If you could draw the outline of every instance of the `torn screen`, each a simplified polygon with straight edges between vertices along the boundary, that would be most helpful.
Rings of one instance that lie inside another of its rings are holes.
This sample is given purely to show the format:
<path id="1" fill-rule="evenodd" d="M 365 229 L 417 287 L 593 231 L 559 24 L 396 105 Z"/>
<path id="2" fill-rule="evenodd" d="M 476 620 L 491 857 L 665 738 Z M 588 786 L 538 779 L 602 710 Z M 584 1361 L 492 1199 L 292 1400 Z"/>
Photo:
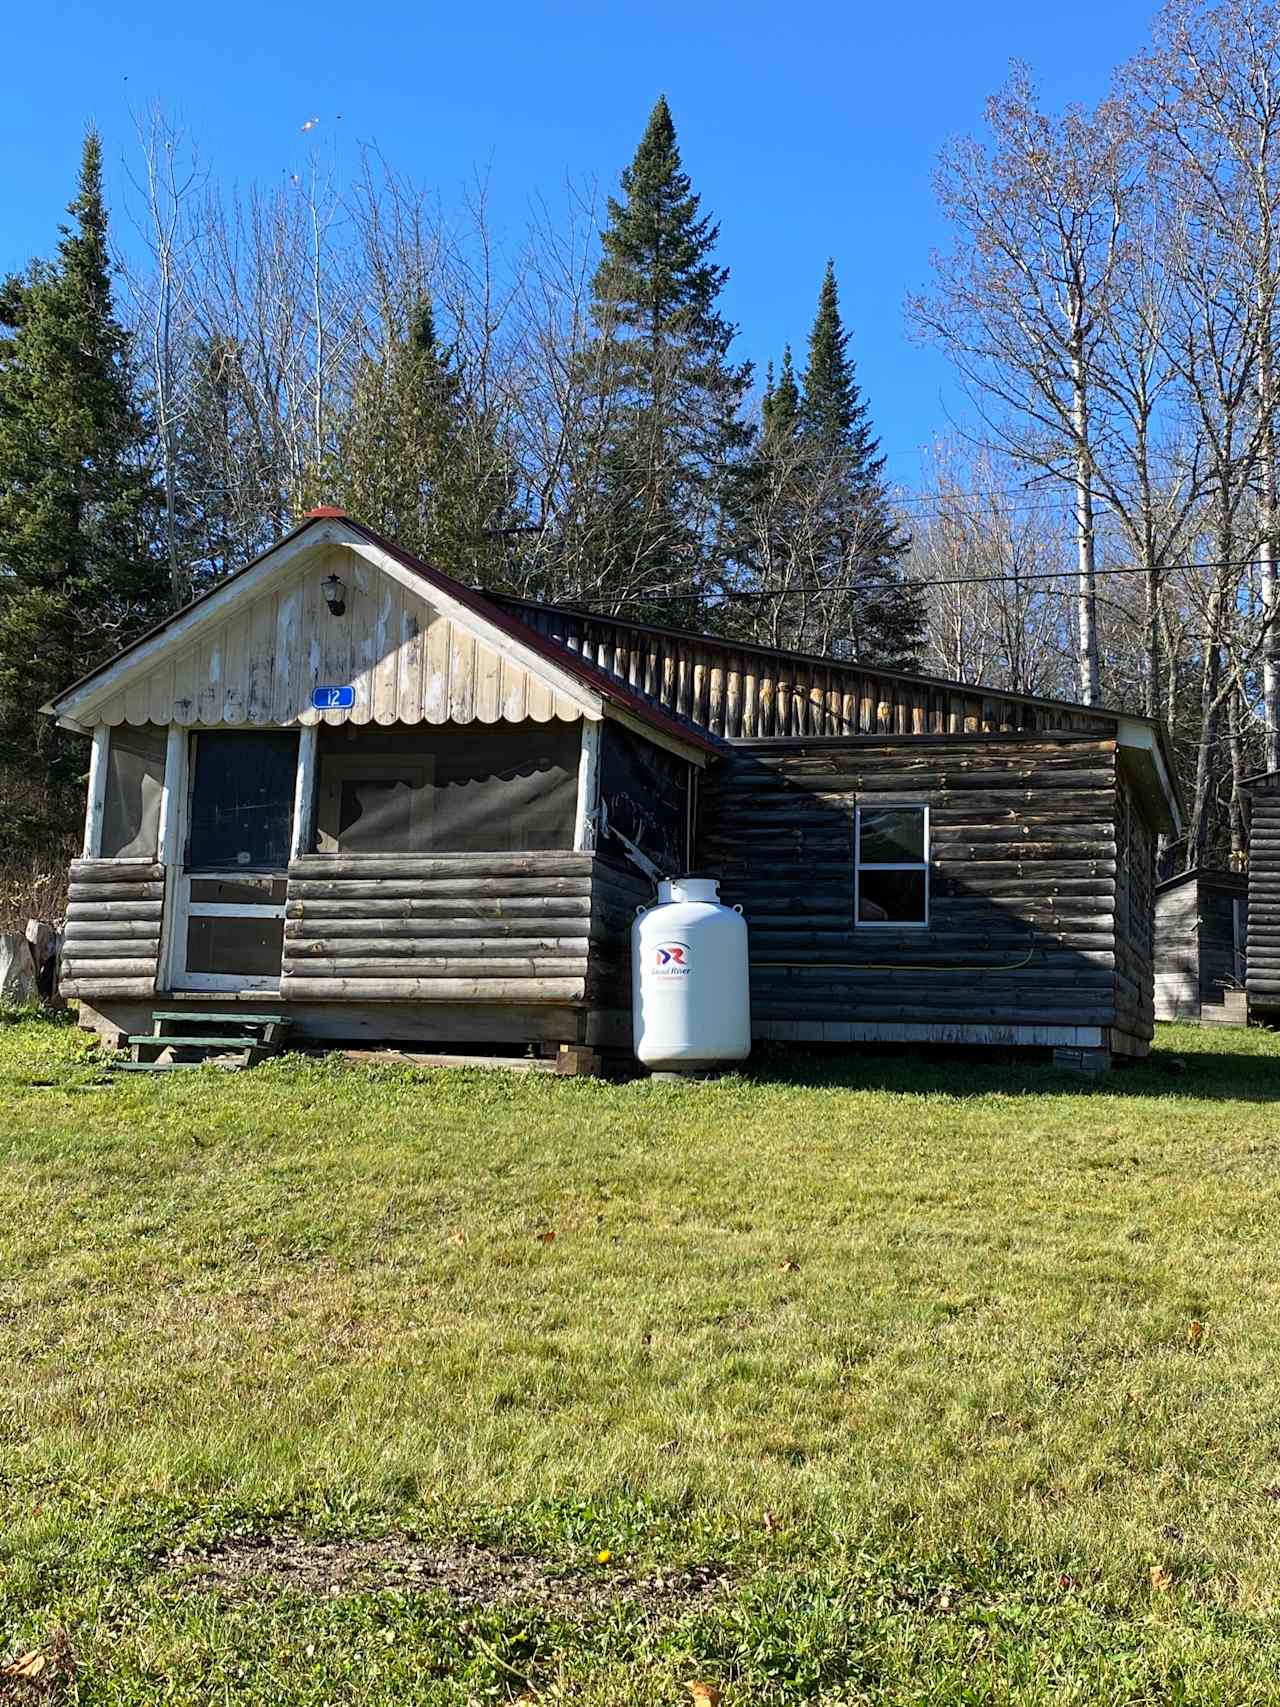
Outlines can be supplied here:
<path id="1" fill-rule="evenodd" d="M 160 809 L 165 767 L 166 730 L 157 724 L 138 727 L 121 726 L 111 729 L 108 740 L 107 769 L 100 854 L 103 859 L 157 859 Z"/>
<path id="2" fill-rule="evenodd" d="M 688 862 L 689 764 L 666 750 L 640 738 L 611 720 L 603 726 L 600 765 L 600 793 L 605 825 L 621 832 L 650 858 L 664 875 L 685 872 Z M 604 851 L 621 852 L 621 844 L 606 831 L 600 845 Z"/>

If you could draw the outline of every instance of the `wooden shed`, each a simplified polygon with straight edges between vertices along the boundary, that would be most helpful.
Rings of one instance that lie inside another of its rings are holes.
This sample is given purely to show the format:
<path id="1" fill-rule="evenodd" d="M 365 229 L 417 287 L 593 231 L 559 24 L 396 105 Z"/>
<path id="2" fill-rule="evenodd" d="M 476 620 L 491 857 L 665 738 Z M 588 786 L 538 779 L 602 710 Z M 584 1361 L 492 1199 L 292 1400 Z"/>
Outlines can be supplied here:
<path id="1" fill-rule="evenodd" d="M 1178 824 L 1162 731 L 1139 718 L 490 595 L 466 587 L 337 512 L 320 511 L 267 554 L 57 698 L 46 710 L 93 737 L 84 855 L 73 867 L 64 980 L 86 1023 L 115 1036 L 135 1030 L 160 999 L 191 1013 L 236 1000 L 287 1012 L 300 1038 L 625 1044 L 629 1033 L 628 926 L 656 871 L 709 870 L 749 918 L 754 1031 L 757 1038 L 1032 1044 L 1095 1060 L 1144 1051 L 1153 1032 L 1152 913 L 1155 835 Z"/>
<path id="2" fill-rule="evenodd" d="M 1198 867 L 1157 884 L 1155 895 L 1155 1013 L 1157 1020 L 1183 1020 L 1245 1025 L 1246 1021 L 1245 962 L 1249 884 L 1244 874 Z"/>
<path id="3" fill-rule="evenodd" d="M 1250 1017 L 1271 1025 L 1280 1024 L 1280 772 L 1268 772 L 1246 780 L 1249 822 L 1248 938 L 1246 961 L 1246 980 Z"/>

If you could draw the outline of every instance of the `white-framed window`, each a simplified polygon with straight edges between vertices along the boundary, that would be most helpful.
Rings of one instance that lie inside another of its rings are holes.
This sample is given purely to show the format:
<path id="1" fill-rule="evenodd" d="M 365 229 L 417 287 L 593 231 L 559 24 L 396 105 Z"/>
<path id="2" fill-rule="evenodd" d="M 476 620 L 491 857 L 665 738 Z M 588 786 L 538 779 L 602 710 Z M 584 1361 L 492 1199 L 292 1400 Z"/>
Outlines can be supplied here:
<path id="1" fill-rule="evenodd" d="M 345 756 L 326 753 L 321 757 L 316 815 L 316 844 L 318 852 L 430 852 L 434 800 L 434 760 L 429 754 L 417 757 L 378 754 Z"/>
<path id="2" fill-rule="evenodd" d="M 857 928 L 926 928 L 929 923 L 930 890 L 929 807 L 916 803 L 878 802 L 855 807 L 855 924 Z"/>

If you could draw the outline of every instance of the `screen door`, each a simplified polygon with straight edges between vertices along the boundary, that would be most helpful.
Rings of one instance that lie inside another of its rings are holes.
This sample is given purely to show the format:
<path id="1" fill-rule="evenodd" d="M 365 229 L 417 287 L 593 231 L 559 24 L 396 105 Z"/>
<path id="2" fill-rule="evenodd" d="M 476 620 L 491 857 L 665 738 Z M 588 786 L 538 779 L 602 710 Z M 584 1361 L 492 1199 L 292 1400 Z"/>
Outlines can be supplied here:
<path id="1" fill-rule="evenodd" d="M 185 858 L 174 919 L 175 945 L 173 984 L 178 990 L 272 990 L 278 986 L 282 954 L 287 870 L 292 833 L 298 741 L 295 733 L 246 731 L 193 734 Z"/>

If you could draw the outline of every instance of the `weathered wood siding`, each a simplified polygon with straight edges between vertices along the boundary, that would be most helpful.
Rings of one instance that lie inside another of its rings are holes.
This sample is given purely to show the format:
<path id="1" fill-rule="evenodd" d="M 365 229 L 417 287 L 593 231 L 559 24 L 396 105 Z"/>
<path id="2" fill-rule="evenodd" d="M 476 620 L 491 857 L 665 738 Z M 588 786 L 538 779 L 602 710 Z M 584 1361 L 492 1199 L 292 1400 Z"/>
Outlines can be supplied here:
<path id="1" fill-rule="evenodd" d="M 1201 1007 L 1198 891 L 1196 881 L 1192 880 L 1157 895 L 1155 906 L 1155 1016 L 1162 1021 L 1199 1020 Z"/>
<path id="2" fill-rule="evenodd" d="M 59 987 L 68 996 L 90 998 L 103 995 L 126 997 L 151 997 L 156 988 L 165 888 L 165 868 L 161 863 L 85 859 L 72 861 L 65 937 Z"/>
<path id="3" fill-rule="evenodd" d="M 1250 1012 L 1271 1023 L 1280 1022 L 1280 779 L 1271 779 L 1257 788 L 1252 797 L 1250 832 L 1249 904 L 1247 959 L 1247 990 Z"/>
<path id="4" fill-rule="evenodd" d="M 379 1000 L 579 1003 L 593 999 L 612 982 L 625 956 L 625 931 L 635 907 L 635 884 L 609 861 L 590 853 L 507 855 L 307 855 L 289 867 L 281 996 L 293 1000 Z"/>
<path id="5" fill-rule="evenodd" d="M 304 567 L 280 575 L 253 598 L 244 598 L 219 621 L 203 627 L 187 649 L 134 674 L 120 692 L 110 689 L 77 713 L 85 723 L 280 726 L 317 722 L 431 724 L 579 718 L 581 708 L 510 656 L 505 656 L 345 546 L 333 545 L 311 557 Z M 356 689 L 352 710 L 315 713 L 309 699 L 315 685 L 348 685 Z M 325 605 L 320 584 L 331 572 L 339 575 L 347 589 L 344 614 L 333 616 Z"/>
<path id="6" fill-rule="evenodd" d="M 1248 881 L 1235 873 L 1203 871 L 1157 889 L 1155 904 L 1155 955 L 1156 1017 L 1161 1020 L 1203 1020 L 1244 1023 L 1243 1000 L 1236 955 L 1235 904 L 1238 899 L 1247 903 Z"/>
<path id="7" fill-rule="evenodd" d="M 722 643 L 710 638 L 649 627 L 614 617 L 590 615 L 532 601 L 501 597 L 497 601 L 544 636 L 556 640 L 616 678 L 708 731 L 733 738 L 804 737 L 868 734 L 930 736 L 1063 730 L 1108 733 L 1115 719 L 979 688 L 972 689 L 766 648 Z"/>
<path id="8" fill-rule="evenodd" d="M 1118 825 L 1116 748 L 1112 741 L 1067 737 L 746 744 L 706 776 L 701 793 L 698 867 L 720 874 L 725 901 L 743 904 L 750 930 L 753 1021 L 757 1035 L 822 1039 L 948 1037 L 963 1040 L 1069 1043 L 1106 1042 L 1111 1027 L 1132 1027 L 1139 1041 L 1150 1034 L 1139 930 L 1117 950 Z M 931 807 L 931 923 L 927 929 L 857 929 L 854 923 L 853 808 L 880 799 Z M 1118 999 L 1118 958 L 1124 994 Z"/>
<path id="9" fill-rule="evenodd" d="M 1154 901 L 1156 838 L 1145 817 L 1132 786 L 1119 775 L 1115 795 L 1116 837 L 1115 971 L 1116 1015 L 1113 1030 L 1126 1048 L 1147 1045 L 1154 1035 Z"/>

